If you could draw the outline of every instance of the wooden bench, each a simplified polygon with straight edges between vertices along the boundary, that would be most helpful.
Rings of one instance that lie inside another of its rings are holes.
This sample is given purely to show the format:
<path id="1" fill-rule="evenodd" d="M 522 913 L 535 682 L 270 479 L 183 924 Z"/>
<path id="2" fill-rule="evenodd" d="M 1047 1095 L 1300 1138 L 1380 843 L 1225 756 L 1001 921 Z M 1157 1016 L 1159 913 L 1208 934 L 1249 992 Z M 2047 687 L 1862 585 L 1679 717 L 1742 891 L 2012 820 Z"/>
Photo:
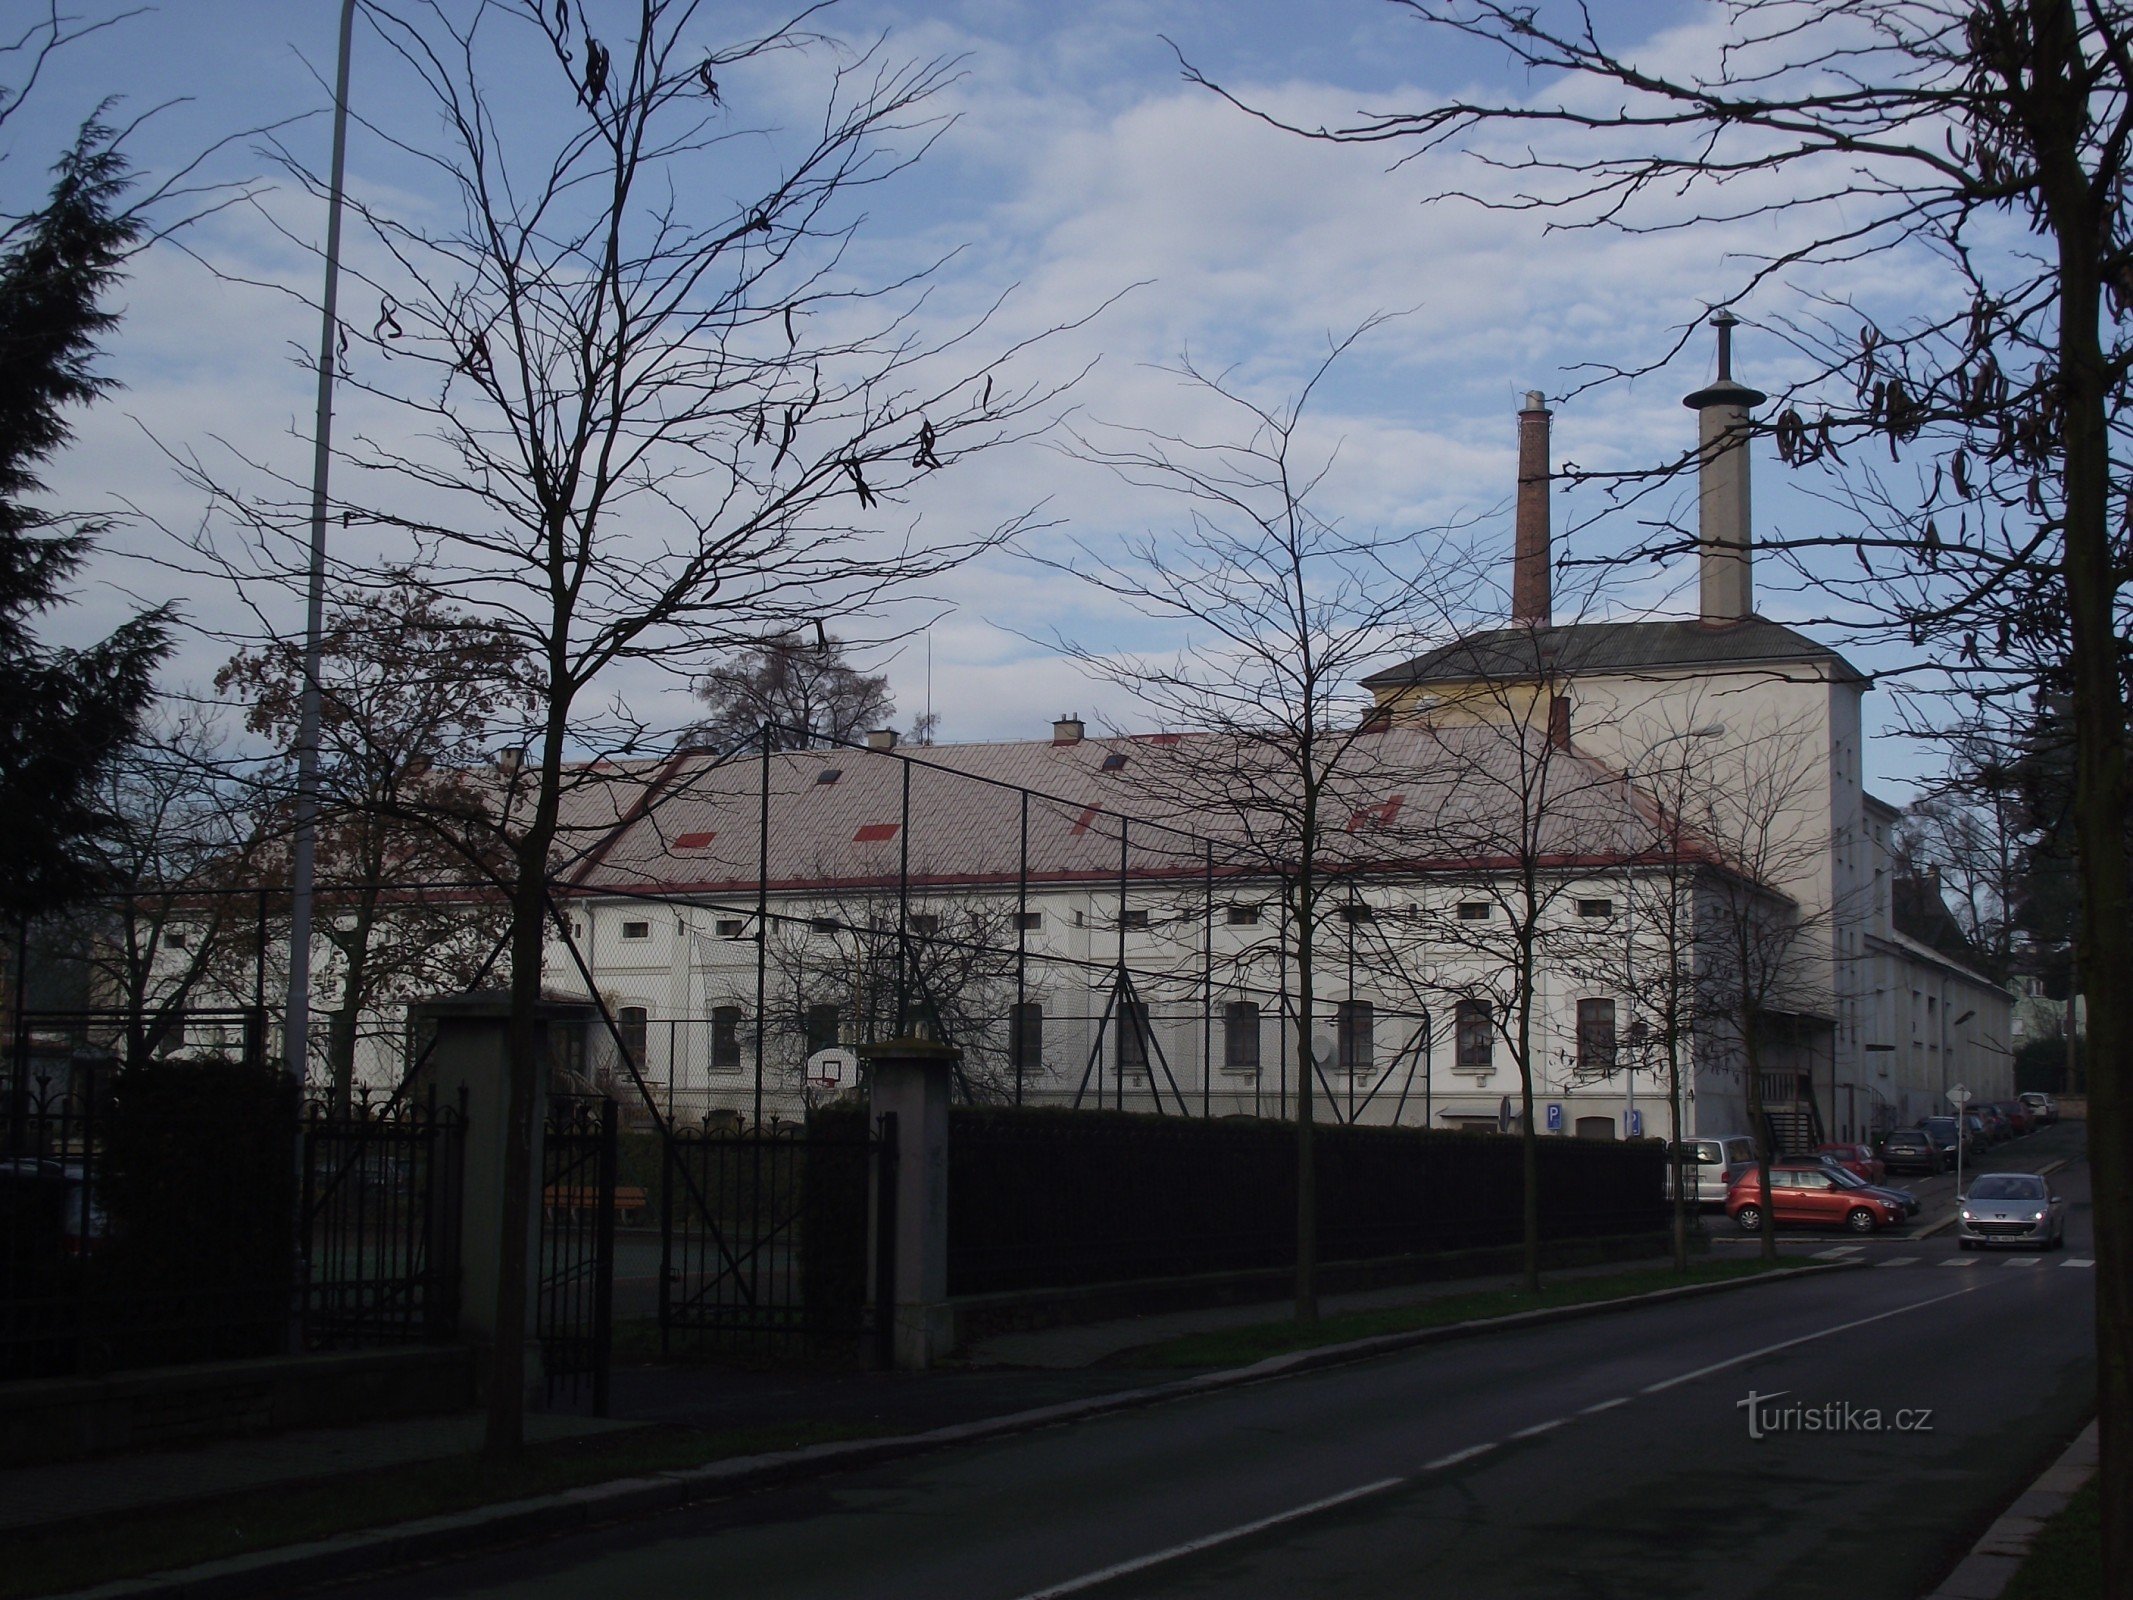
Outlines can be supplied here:
<path id="1" fill-rule="evenodd" d="M 600 1192 L 593 1186 L 550 1185 L 544 1192 L 544 1212 L 551 1220 L 563 1214 L 597 1211 Z M 632 1221 L 646 1209 L 649 1197 L 645 1188 L 635 1185 L 617 1185 L 613 1191 L 613 1206 L 617 1221 Z"/>

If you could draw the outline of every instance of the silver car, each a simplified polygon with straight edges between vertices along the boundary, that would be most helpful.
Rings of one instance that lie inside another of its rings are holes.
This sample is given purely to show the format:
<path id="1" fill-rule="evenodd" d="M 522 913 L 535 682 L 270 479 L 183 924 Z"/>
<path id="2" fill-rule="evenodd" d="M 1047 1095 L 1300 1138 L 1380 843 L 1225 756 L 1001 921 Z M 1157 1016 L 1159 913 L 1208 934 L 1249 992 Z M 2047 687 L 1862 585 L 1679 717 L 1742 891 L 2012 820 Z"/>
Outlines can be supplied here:
<path id="1" fill-rule="evenodd" d="M 1979 1176 L 1960 1200 L 1959 1248 L 1965 1251 L 1991 1246 L 2034 1247 L 2044 1250 L 2063 1248 L 2066 1210 L 2062 1197 L 2051 1194 L 2045 1177 L 2023 1173 L 1997 1173 Z"/>
<path id="2" fill-rule="evenodd" d="M 1692 1200 L 1700 1206 L 1723 1207 L 1736 1180 L 1756 1167 L 1755 1141 L 1742 1135 L 1723 1138 L 1696 1138 L 1681 1141 L 1681 1159 L 1685 1185 Z M 1665 1171 L 1666 1194 L 1671 1199 L 1672 1161 L 1670 1154 Z"/>

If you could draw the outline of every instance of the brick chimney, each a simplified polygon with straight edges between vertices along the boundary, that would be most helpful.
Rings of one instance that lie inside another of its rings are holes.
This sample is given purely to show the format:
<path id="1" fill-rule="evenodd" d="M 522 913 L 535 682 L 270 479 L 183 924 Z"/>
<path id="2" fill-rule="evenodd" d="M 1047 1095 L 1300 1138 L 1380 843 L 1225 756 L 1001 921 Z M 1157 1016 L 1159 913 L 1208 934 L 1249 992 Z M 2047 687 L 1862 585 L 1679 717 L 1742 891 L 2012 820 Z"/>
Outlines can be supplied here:
<path id="1" fill-rule="evenodd" d="M 1067 716 L 1055 720 L 1053 724 L 1053 744 L 1057 746 L 1078 744 L 1084 737 L 1084 723 L 1076 716 Z"/>
<path id="2" fill-rule="evenodd" d="M 1731 332 L 1739 320 L 1724 309 L 1710 320 L 1718 332 L 1718 374 L 1715 383 L 1684 398 L 1683 404 L 1699 412 L 1699 520 L 1700 620 L 1708 626 L 1740 621 L 1753 612 L 1749 434 L 1749 410 L 1768 396 L 1734 381 L 1731 374 Z"/>
<path id="3" fill-rule="evenodd" d="M 867 735 L 865 742 L 868 749 L 876 751 L 892 751 L 898 747 L 898 732 L 892 728 L 871 730 Z"/>
<path id="4" fill-rule="evenodd" d="M 1545 627 L 1552 621 L 1551 548 L 1549 492 L 1550 470 L 1550 416 L 1541 391 L 1529 391 L 1519 415 L 1519 441 L 1512 613 L 1514 623 Z"/>

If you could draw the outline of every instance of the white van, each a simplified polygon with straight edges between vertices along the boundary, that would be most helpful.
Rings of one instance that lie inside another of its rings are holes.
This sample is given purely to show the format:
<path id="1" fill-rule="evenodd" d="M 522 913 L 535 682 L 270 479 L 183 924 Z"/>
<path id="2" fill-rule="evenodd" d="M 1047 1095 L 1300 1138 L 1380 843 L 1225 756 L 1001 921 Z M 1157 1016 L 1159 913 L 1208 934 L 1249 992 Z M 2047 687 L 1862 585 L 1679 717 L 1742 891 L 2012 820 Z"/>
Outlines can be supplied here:
<path id="1" fill-rule="evenodd" d="M 1707 1207 L 1723 1206 L 1733 1184 L 1742 1174 L 1753 1170 L 1756 1164 L 1755 1142 L 1747 1136 L 1729 1136 L 1722 1138 L 1698 1138 L 1681 1141 L 1684 1178 L 1697 1205 Z M 1673 1162 L 1670 1150 L 1664 1179 L 1666 1195 L 1671 1199 Z"/>

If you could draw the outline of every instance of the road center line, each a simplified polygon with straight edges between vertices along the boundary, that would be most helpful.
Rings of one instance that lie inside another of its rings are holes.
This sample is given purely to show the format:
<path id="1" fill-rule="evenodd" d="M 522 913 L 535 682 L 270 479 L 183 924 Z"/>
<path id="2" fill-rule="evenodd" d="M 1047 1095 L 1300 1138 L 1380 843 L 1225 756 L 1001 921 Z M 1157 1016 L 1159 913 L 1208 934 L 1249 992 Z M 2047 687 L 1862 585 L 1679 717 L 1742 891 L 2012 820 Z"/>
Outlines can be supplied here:
<path id="1" fill-rule="evenodd" d="M 1591 1405 L 1581 1409 L 1578 1415 L 1594 1415 L 1630 1403 L 1630 1396 L 1618 1397 Z"/>
<path id="2" fill-rule="evenodd" d="M 1509 1439 L 1514 1441 L 1527 1439 L 1539 1436 L 1567 1424 L 1569 1418 L 1555 1418 L 1517 1431 L 1509 1435 Z"/>
<path id="3" fill-rule="evenodd" d="M 1966 1288 L 1953 1291 L 1756 1349 L 1644 1387 L 1642 1394 L 1654 1394 L 1777 1352 L 1822 1339 L 1846 1331 L 1919 1310 L 1975 1291 Z"/>
<path id="4" fill-rule="evenodd" d="M 1365 1484 L 1323 1499 L 1083 1575 L 1024 1595 L 1020 1600 L 1047 1600 L 1091 1588 L 1125 1575 L 1140 1571 L 1400 1486 L 1408 1480 L 1396 1476 Z"/>
<path id="5" fill-rule="evenodd" d="M 1498 1446 L 1493 1442 L 1487 1442 L 1458 1451 L 1425 1463 L 1421 1470 L 1427 1472 L 1442 1470 L 1492 1451 Z"/>

